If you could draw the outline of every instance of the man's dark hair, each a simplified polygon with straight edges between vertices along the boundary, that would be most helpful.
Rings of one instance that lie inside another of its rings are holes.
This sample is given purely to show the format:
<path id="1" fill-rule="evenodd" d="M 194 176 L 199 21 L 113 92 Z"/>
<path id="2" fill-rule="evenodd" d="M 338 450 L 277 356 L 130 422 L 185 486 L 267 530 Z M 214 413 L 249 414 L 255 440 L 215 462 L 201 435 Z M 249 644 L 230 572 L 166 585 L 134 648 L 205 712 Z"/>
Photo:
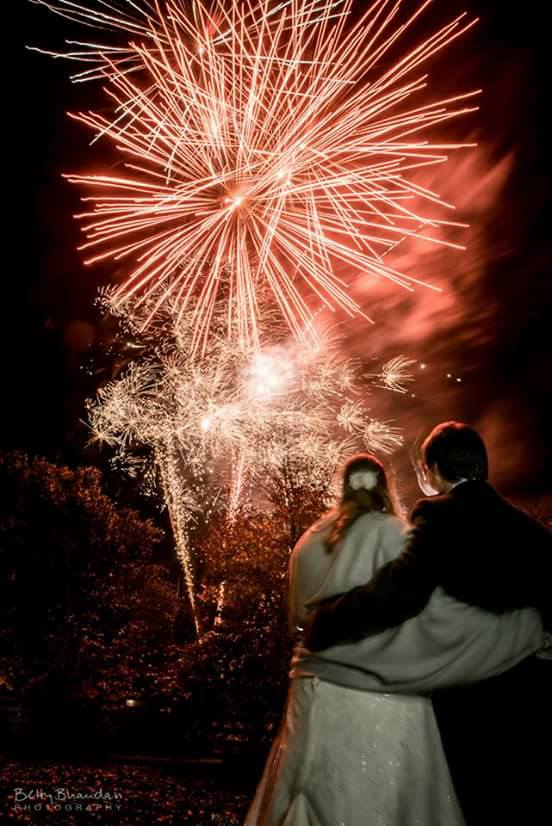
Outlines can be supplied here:
<path id="1" fill-rule="evenodd" d="M 467 424 L 452 421 L 439 424 L 432 431 L 422 445 L 422 454 L 426 465 L 430 469 L 436 465 L 441 476 L 451 483 L 460 479 L 481 480 L 488 480 L 488 459 L 487 452 L 483 439 L 477 431 Z"/>

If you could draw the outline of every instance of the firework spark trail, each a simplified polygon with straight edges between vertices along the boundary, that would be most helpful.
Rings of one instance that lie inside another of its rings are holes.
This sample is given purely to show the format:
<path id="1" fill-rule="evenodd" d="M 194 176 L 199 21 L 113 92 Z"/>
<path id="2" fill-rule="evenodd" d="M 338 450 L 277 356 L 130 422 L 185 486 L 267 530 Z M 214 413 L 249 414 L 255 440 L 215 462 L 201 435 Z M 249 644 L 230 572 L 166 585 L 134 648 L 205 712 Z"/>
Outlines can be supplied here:
<path id="1" fill-rule="evenodd" d="M 183 29 L 197 35 L 190 25 L 186 15 L 186 8 L 193 17 L 195 2 L 162 3 L 145 0 L 114 0 L 108 4 L 102 0 L 89 0 L 85 3 L 68 0 L 28 0 L 33 4 L 43 6 L 52 12 L 72 22 L 107 33 L 122 32 L 127 35 L 137 36 L 151 44 L 160 41 L 166 46 L 170 45 L 164 29 L 158 29 L 153 38 L 150 20 L 163 14 L 163 5 L 170 6 L 164 14 L 166 18 L 175 17 L 179 19 Z M 80 63 L 90 63 L 94 65 L 75 74 L 71 78 L 75 83 L 103 79 L 109 72 L 104 64 L 107 53 L 123 72 L 130 72 L 140 68 L 141 64 L 132 48 L 119 42 L 74 41 L 68 40 L 65 45 L 81 47 L 79 50 L 66 50 L 62 52 L 34 47 L 29 47 L 34 51 L 55 57 L 60 57 Z M 308 15 L 316 12 L 323 15 L 331 7 L 326 19 L 333 19 L 345 13 L 337 8 L 342 5 L 342 0 L 329 4 L 324 0 L 312 0 L 301 5 L 283 31 L 289 31 L 294 27 L 304 26 Z M 272 9 L 249 5 L 242 11 L 241 22 L 252 30 L 262 22 L 266 25 L 270 25 L 274 16 L 280 14 L 286 7 L 298 5 L 295 0 L 283 0 Z M 211 22 L 203 34 L 215 43 L 222 42 L 232 33 L 230 28 L 218 30 L 218 26 Z M 198 49 L 202 48 L 198 41 Z"/>
<path id="2" fill-rule="evenodd" d="M 268 0 L 252 5 L 192 3 L 190 14 L 180 0 L 167 0 L 165 14 L 158 2 L 117 3 L 37 2 L 86 25 L 128 32 L 129 43 L 111 47 L 92 43 L 70 57 L 92 60 L 91 77 L 101 76 L 114 113 L 80 112 L 73 117 L 113 144 L 128 173 L 124 175 L 68 175 L 69 180 L 86 188 L 91 208 L 81 214 L 88 263 L 108 259 L 125 262 L 129 276 L 118 292 L 118 299 L 145 302 L 155 293 L 152 316 L 170 299 L 183 315 L 192 301 L 195 308 L 193 350 L 205 348 L 216 306 L 222 302 L 242 341 L 259 345 L 259 291 L 269 288 L 294 336 L 302 338 L 319 306 L 368 317 L 351 296 L 348 283 L 336 274 L 341 269 L 388 280 L 411 291 L 423 281 L 387 266 L 384 255 L 402 239 L 413 236 L 453 247 L 460 246 L 431 233 L 462 223 L 420 214 L 411 207 L 414 199 L 445 211 L 453 207 L 433 192 L 417 186 L 409 177 L 414 170 L 446 161 L 447 152 L 469 144 L 433 142 L 424 136 L 428 130 L 473 110 L 470 92 L 427 103 L 421 97 L 428 80 L 421 67 L 474 24 L 461 14 L 393 63 L 392 52 L 429 3 L 425 2 L 397 27 L 401 1 L 376 0 L 357 22 L 351 23 L 352 0 L 317 0 L 304 4 L 290 0 L 270 10 Z M 230 284 L 221 276 L 230 270 Z"/>
<path id="3" fill-rule="evenodd" d="M 417 360 L 407 358 L 403 356 L 397 356 L 386 362 L 382 367 L 380 372 L 376 374 L 368 374 L 367 378 L 373 381 L 378 386 L 403 394 L 408 392 L 408 384 L 414 380 L 410 371 L 417 362 Z"/>
<path id="4" fill-rule="evenodd" d="M 179 449 L 174 444 L 174 440 L 169 437 L 159 440 L 154 452 L 154 463 L 160 478 L 160 485 L 163 497 L 168 509 L 178 559 L 182 567 L 192 614 L 197 635 L 202 635 L 196 606 L 196 594 L 189 538 L 189 528 L 194 515 L 195 503 L 192 497 L 192 490 L 187 483 L 180 464 L 181 455 Z"/>
<path id="5" fill-rule="evenodd" d="M 261 351 L 244 345 L 236 336 L 226 339 L 224 309 L 217 312 L 205 354 L 196 360 L 190 354 L 194 331 L 194 307 L 177 322 L 173 307 L 169 305 L 144 332 L 142 321 L 149 312 L 147 303 L 138 308 L 132 303 L 112 305 L 113 295 L 106 291 L 103 305 L 120 317 L 126 337 L 137 337 L 143 345 L 121 376 L 100 388 L 95 399 L 89 401 L 89 420 L 94 440 L 112 447 L 118 465 L 127 465 L 137 475 L 136 454 L 148 449 L 154 472 L 147 477 L 149 485 L 156 479 L 170 514 L 174 537 L 198 631 L 190 530 L 222 497 L 231 522 L 239 503 L 253 491 L 262 491 L 264 483 L 291 462 L 298 490 L 302 483 L 326 492 L 339 462 L 353 450 L 364 449 L 392 452 L 401 442 L 400 431 L 391 423 L 376 421 L 362 399 L 369 389 L 360 363 L 341 354 L 340 339 L 321 328 L 316 345 L 291 342 L 285 328 L 265 313 L 266 327 L 261 328 Z M 400 391 L 399 383 L 408 380 L 405 360 L 399 360 L 400 378 L 384 386 L 382 379 L 389 371 L 389 364 L 373 376 L 372 385 Z"/>

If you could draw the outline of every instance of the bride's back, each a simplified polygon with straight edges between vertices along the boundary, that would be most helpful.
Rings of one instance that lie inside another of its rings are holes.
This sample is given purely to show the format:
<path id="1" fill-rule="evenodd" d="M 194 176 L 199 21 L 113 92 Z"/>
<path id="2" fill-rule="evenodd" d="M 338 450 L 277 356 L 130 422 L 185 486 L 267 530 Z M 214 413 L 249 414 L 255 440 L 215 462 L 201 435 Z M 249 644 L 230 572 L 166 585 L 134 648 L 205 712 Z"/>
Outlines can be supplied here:
<path id="1" fill-rule="evenodd" d="M 291 625 L 300 624 L 307 614 L 309 604 L 334 596 L 366 583 L 379 567 L 400 554 L 404 546 L 404 524 L 398 517 L 378 511 L 367 512 L 358 517 L 346 530 L 335 546 L 328 548 L 328 539 L 336 517 L 336 511 L 332 511 L 312 526 L 297 543 L 290 560 L 290 593 L 289 604 Z"/>

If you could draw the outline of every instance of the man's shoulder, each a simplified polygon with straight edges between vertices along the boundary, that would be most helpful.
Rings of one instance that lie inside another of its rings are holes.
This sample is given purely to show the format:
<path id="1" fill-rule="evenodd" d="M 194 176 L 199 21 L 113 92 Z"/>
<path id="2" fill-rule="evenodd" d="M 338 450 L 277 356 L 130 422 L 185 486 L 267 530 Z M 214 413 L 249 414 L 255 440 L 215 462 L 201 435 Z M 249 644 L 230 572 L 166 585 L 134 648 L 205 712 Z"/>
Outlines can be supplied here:
<path id="1" fill-rule="evenodd" d="M 409 521 L 411 524 L 429 519 L 441 517 L 443 514 L 447 514 L 451 512 L 455 509 L 455 501 L 450 494 L 443 494 L 426 498 L 422 498 L 417 501 L 412 508 L 409 515 Z"/>

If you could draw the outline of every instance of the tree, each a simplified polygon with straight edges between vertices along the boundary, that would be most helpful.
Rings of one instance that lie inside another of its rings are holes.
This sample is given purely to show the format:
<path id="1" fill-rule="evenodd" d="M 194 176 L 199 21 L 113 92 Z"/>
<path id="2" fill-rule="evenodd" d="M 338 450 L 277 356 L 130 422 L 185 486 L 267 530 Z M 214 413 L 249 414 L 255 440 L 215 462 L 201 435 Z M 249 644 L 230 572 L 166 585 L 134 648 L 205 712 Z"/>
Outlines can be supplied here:
<path id="1" fill-rule="evenodd" d="M 279 625 L 285 621 L 285 600 L 289 546 L 285 529 L 273 514 L 260 512 L 243 505 L 229 521 L 224 512 L 219 512 L 211 522 L 208 530 L 197 541 L 195 552 L 197 579 L 201 583 L 200 600 L 203 628 L 230 629 L 234 632 L 250 628 L 260 633 L 267 626 Z"/>
<path id="2" fill-rule="evenodd" d="M 329 447 L 323 464 L 317 456 L 312 457 L 304 452 L 289 449 L 279 457 L 278 461 L 266 466 L 263 491 L 270 506 L 283 540 L 287 540 L 289 549 L 292 549 L 302 534 L 327 510 L 332 499 L 334 478 L 337 470 L 337 455 L 332 462 L 332 454 Z"/>
<path id="3" fill-rule="evenodd" d="M 207 532 L 197 539 L 195 547 L 196 573 L 200 586 L 197 603 L 203 632 L 202 639 L 185 647 L 181 662 L 181 679 L 186 691 L 190 693 L 197 722 L 206 732 L 210 730 L 224 741 L 226 747 L 242 733 L 244 738 L 255 744 L 266 741 L 280 716 L 287 686 L 290 650 L 286 611 L 287 575 L 289 556 L 289 526 L 273 514 L 242 506 L 229 521 L 223 510 L 215 515 Z"/>
<path id="4" fill-rule="evenodd" d="M 165 567 L 155 559 L 163 533 L 150 521 L 141 519 L 136 511 L 119 507 L 103 491 L 100 471 L 92 467 L 68 468 L 19 452 L 0 455 L 0 556 L 2 599 L 6 614 L 2 630 L 0 671 L 21 693 L 36 697 L 51 692 L 62 704 L 68 696 L 91 698 L 110 706 L 123 704 L 126 697 L 144 692 L 170 694 L 175 692 L 177 650 L 172 633 L 181 604 Z"/>

